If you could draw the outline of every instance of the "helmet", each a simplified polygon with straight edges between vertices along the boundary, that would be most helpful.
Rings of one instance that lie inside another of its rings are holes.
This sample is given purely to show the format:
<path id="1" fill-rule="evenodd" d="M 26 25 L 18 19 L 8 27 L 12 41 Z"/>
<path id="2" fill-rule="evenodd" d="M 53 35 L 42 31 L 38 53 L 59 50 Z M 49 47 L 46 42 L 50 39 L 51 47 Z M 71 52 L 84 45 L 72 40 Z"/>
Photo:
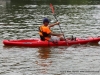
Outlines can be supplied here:
<path id="1" fill-rule="evenodd" d="M 43 21 L 44 24 L 46 22 L 49 23 L 49 19 L 48 18 L 44 18 Z"/>

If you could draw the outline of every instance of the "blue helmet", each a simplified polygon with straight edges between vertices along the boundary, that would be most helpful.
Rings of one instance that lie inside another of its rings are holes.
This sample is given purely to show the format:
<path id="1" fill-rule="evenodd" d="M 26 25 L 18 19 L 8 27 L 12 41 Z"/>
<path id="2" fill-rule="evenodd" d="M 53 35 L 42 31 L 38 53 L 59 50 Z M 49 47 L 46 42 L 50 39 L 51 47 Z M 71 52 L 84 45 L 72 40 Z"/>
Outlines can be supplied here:
<path id="1" fill-rule="evenodd" d="M 50 22 L 48 18 L 44 18 L 43 21 L 43 23 L 47 22 L 48 24 Z"/>

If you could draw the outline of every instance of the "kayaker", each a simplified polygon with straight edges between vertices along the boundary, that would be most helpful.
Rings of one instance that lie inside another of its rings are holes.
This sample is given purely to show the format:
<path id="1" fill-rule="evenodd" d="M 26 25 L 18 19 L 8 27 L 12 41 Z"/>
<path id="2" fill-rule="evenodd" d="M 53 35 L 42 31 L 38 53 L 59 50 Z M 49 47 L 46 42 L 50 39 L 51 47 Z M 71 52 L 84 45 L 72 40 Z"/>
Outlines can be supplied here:
<path id="1" fill-rule="evenodd" d="M 43 24 L 39 27 L 39 31 L 40 39 L 43 41 L 58 41 L 63 40 L 62 36 L 64 35 L 62 34 L 53 33 L 50 29 L 52 27 L 56 25 L 59 25 L 59 22 L 57 22 L 53 24 L 49 24 L 49 22 L 50 22 L 48 18 L 44 18 L 43 20 Z"/>

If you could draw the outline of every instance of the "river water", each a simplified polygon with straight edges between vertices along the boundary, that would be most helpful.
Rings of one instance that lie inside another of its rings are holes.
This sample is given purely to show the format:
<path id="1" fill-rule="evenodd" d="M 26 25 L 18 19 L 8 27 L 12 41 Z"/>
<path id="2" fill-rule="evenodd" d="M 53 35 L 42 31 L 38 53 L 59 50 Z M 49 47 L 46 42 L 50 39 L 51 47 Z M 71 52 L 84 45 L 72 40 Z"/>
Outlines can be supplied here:
<path id="1" fill-rule="evenodd" d="M 21 5 L 17 3 L 15 4 L 9 1 L 1 1 L 0 4 L 0 30 L 0 75 L 99 75 L 100 71 L 100 46 L 98 45 L 92 45 L 88 44 L 84 45 L 78 45 L 67 47 L 56 47 L 40 48 L 36 48 L 16 47 L 8 47 L 3 45 L 2 41 L 5 39 L 16 39 L 35 38 L 39 38 L 38 31 L 38 25 L 39 27 L 42 23 L 42 19 L 45 17 L 47 17 L 51 20 L 51 24 L 52 23 L 56 21 L 52 14 L 48 4 L 39 4 L 39 5 L 35 3 L 34 6 L 32 3 L 24 4 Z M 54 4 L 56 16 L 60 23 L 60 25 L 66 37 L 71 37 L 72 35 L 75 37 L 82 37 L 84 38 L 90 36 L 94 37 L 96 36 L 100 36 L 100 5 L 76 5 L 78 4 L 73 5 L 69 4 L 69 5 L 62 4 L 56 5 L 58 4 Z M 52 31 L 59 33 L 60 31 L 59 26 L 56 26 L 52 28 Z"/>

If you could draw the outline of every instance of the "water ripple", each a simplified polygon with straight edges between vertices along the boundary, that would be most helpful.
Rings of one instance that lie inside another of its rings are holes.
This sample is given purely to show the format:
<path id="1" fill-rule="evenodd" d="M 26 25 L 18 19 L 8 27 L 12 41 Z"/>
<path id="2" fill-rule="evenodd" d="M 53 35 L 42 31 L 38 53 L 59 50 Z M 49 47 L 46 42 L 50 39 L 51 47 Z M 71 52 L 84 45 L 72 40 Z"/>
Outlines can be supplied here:
<path id="1" fill-rule="evenodd" d="M 100 69 L 98 66 L 100 66 L 100 54 L 99 56 L 100 51 L 100 47 L 96 45 L 90 46 L 92 45 L 76 45 L 69 47 L 60 47 L 42 48 L 38 48 L 10 47 L 3 47 L 2 42 L 0 44 L 0 75 L 37 75 L 69 75 L 73 74 L 82 75 L 95 75 L 92 73 L 96 73 L 94 74 L 98 75 L 98 72 Z M 1 41 L 4 39 L 14 39 L 33 38 L 37 38 L 39 37 L 38 32 L 38 28 L 42 23 L 42 21 L 44 17 L 47 17 L 52 20 L 50 21 L 52 22 L 56 21 L 51 13 L 51 12 L 48 5 L 31 5 L 17 6 L 13 5 L 13 6 L 3 11 L 5 13 L 0 12 L 1 16 L 0 17 L 0 37 Z M 73 35 L 76 37 L 98 36 L 100 35 L 100 28 L 99 24 L 100 22 L 99 17 L 100 9 L 100 5 L 54 5 L 55 7 L 55 12 L 60 23 L 60 25 L 66 37 L 69 37 Z M 56 26 L 51 29 L 55 32 L 60 32 L 59 26 Z M 6 17 L 5 15 L 6 13 Z"/>

